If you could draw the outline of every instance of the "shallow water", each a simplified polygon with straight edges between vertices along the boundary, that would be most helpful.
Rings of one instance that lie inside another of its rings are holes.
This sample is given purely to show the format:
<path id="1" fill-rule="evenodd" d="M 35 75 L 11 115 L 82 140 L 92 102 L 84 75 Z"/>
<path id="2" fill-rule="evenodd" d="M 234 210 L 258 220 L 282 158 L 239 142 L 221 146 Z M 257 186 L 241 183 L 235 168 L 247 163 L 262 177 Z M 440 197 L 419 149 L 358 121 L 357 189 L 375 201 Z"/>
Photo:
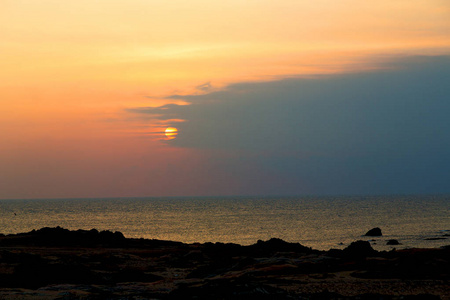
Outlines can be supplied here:
<path id="1" fill-rule="evenodd" d="M 343 248 L 351 242 L 359 239 L 374 240 L 361 236 L 374 227 L 381 227 L 383 236 L 372 241 L 373 247 L 379 250 L 389 250 L 393 247 L 385 245 L 387 239 L 397 239 L 403 244 L 395 248 L 422 247 L 438 247 L 450 244 L 450 237 L 443 236 L 450 233 L 450 196 L 384 196 L 378 197 L 256 197 L 146 198 L 98 199 L 0 200 L 0 232 L 5 234 L 25 232 L 44 227 L 52 227 L 59 226 L 70 229 L 91 229 L 121 231 L 126 237 L 141 238 L 150 238 L 188 242 L 232 242 L 246 245 L 255 243 L 258 239 L 265 240 L 275 237 L 292 242 L 299 242 L 304 245 L 317 249 Z M 444 238 L 436 240 L 425 240 L 428 238 Z"/>

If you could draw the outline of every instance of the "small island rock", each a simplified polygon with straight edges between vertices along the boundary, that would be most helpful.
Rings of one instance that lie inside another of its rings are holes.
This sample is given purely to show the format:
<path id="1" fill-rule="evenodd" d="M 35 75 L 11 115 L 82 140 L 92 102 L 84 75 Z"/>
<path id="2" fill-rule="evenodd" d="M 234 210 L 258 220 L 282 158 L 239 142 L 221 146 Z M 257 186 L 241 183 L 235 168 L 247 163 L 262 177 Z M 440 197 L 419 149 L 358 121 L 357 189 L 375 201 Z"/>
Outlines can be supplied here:
<path id="1" fill-rule="evenodd" d="M 382 236 L 382 233 L 380 228 L 376 227 L 377 228 L 374 228 L 368 231 L 365 235 L 366 236 Z"/>
<path id="2" fill-rule="evenodd" d="M 359 240 L 359 241 L 352 242 L 348 247 L 343 250 L 343 253 L 348 256 L 353 257 L 366 257 L 372 254 L 376 253 L 376 252 L 372 247 L 368 241 L 363 241 Z"/>
<path id="3" fill-rule="evenodd" d="M 386 245 L 400 245 L 399 241 L 395 239 L 391 239 L 387 241 Z"/>

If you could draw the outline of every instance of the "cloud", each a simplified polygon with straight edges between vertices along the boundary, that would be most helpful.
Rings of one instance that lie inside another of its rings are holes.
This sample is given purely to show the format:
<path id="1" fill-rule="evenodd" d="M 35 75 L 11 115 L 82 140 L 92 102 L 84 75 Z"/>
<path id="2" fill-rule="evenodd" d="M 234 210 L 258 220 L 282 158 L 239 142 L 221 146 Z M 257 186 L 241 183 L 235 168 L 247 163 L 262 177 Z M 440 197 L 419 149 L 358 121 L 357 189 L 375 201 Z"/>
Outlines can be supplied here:
<path id="1" fill-rule="evenodd" d="M 196 87 L 196 89 L 202 92 L 206 92 L 211 91 L 212 87 L 213 88 L 210 82 L 206 82 L 208 83 L 205 83 Z"/>
<path id="2" fill-rule="evenodd" d="M 177 118 L 187 120 L 179 125 L 179 138 L 169 141 L 172 146 L 185 148 L 238 151 L 247 163 L 256 165 L 271 174 L 288 178 L 292 183 L 288 190 L 297 194 L 296 186 L 308 186 L 311 193 L 425 193 L 450 192 L 450 188 L 444 178 L 450 178 L 450 86 L 450 56 L 434 57 L 411 57 L 389 62 L 390 69 L 363 73 L 320 76 L 313 78 L 292 78 L 269 82 L 257 82 L 233 84 L 222 90 L 199 95 L 171 96 L 193 103 L 185 106 L 169 105 L 157 108 L 140 108 L 140 113 L 155 114 L 161 119 Z M 227 163 L 238 174 L 240 164 L 230 159 Z"/>

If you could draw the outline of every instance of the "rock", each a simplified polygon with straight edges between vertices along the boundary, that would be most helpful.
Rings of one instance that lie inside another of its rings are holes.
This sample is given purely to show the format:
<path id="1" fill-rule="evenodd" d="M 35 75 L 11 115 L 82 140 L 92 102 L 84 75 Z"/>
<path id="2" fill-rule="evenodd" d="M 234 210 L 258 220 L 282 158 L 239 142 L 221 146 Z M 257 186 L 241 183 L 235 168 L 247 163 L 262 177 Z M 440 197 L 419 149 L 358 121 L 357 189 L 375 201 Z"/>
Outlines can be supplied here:
<path id="1" fill-rule="evenodd" d="M 365 235 L 366 236 L 382 236 L 382 233 L 380 228 L 376 227 L 377 228 L 374 228 L 368 231 Z"/>
<path id="2" fill-rule="evenodd" d="M 256 282 L 250 282 L 247 280 L 233 280 L 221 278 L 192 284 L 192 283 L 187 282 L 183 284 L 178 284 L 178 287 L 169 294 L 169 299 L 240 299 L 244 300 L 251 299 L 292 299 L 285 290 L 267 284 Z"/>
<path id="3" fill-rule="evenodd" d="M 161 280 L 165 279 L 164 278 L 160 276 L 153 274 L 144 272 L 140 270 L 126 269 L 124 270 L 120 270 L 119 272 L 112 274 L 110 281 L 114 283 L 123 282 L 153 282 Z"/>
<path id="4" fill-rule="evenodd" d="M 276 238 L 272 238 L 267 241 L 258 240 L 256 244 L 251 245 L 247 247 L 251 252 L 252 254 L 259 253 L 259 254 L 272 255 L 277 252 L 286 252 L 307 253 L 311 253 L 312 249 L 308 247 L 302 245 L 298 243 L 293 243 L 287 242 L 281 239 Z"/>
<path id="5" fill-rule="evenodd" d="M 386 245 L 400 245 L 399 241 L 398 243 L 398 240 L 395 239 L 391 239 L 387 241 Z"/>
<path id="6" fill-rule="evenodd" d="M 90 247 L 105 246 L 122 246 L 127 240 L 121 232 L 101 231 L 94 229 L 88 231 L 80 229 L 76 231 L 72 231 L 58 226 L 53 228 L 49 227 L 45 227 L 38 230 L 32 230 L 31 232 L 12 235 L 11 234 L 9 239 L 2 239 L 2 245 L 12 245 L 16 244 L 21 245 L 48 246 L 52 247 L 57 246 L 86 246 Z"/>
<path id="7" fill-rule="evenodd" d="M 358 240 L 360 241 L 353 242 L 346 248 L 342 252 L 347 256 L 362 258 L 360 257 L 366 257 L 375 253 L 377 252 L 371 247 L 370 242 Z"/>

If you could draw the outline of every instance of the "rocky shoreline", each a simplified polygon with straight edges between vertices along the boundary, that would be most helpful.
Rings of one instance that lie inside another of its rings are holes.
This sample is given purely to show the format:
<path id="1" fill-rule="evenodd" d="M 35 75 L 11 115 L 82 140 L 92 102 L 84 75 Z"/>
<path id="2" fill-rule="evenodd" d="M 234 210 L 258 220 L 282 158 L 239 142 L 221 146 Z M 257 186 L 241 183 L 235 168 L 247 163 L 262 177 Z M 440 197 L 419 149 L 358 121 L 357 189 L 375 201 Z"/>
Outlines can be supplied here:
<path id="1" fill-rule="evenodd" d="M 72 231 L 58 227 L 44 228 L 21 234 L 0 235 L 0 299 L 312 299 L 450 299 L 450 246 L 434 249 L 407 249 L 384 252 L 375 251 L 367 241 L 356 241 L 343 250 L 318 251 L 295 243 L 290 243 L 275 238 L 248 246 L 219 243 L 188 244 L 170 241 L 125 238 L 121 232 L 89 230 Z"/>

